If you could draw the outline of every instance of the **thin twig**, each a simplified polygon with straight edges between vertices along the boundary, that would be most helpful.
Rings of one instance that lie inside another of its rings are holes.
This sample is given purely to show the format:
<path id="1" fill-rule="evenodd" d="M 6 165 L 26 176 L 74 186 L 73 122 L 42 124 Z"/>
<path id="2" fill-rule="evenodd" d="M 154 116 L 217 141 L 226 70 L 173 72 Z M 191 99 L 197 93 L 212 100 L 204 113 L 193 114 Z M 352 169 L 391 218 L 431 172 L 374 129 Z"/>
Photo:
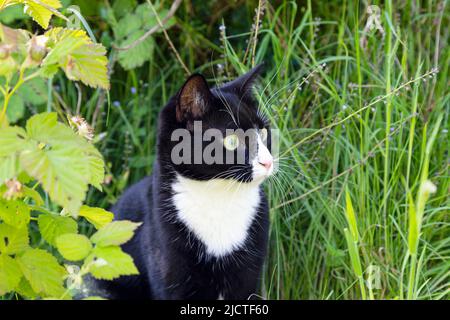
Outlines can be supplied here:
<path id="1" fill-rule="evenodd" d="M 163 32 L 165 37 L 169 44 L 177 59 L 180 63 L 187 74 L 188 76 L 190 73 L 190 71 L 184 63 L 181 58 L 178 52 L 170 39 L 169 35 L 168 34 L 164 28 L 162 21 L 160 20 L 158 15 L 153 5 L 150 0 L 147 0 L 147 1 L 151 8 L 157 20 L 157 21 Z"/>

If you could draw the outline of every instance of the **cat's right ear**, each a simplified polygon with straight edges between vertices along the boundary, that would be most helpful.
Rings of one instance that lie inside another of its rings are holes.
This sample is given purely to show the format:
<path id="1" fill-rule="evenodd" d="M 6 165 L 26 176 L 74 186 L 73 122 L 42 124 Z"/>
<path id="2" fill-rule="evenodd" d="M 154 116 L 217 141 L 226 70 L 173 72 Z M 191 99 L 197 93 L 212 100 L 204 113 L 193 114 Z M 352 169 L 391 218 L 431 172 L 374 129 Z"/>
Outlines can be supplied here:
<path id="1" fill-rule="evenodd" d="M 188 78 L 178 94 L 176 109 L 176 117 L 178 122 L 191 122 L 201 118 L 207 111 L 211 104 L 212 94 L 204 77 L 199 74 L 194 74 Z"/>

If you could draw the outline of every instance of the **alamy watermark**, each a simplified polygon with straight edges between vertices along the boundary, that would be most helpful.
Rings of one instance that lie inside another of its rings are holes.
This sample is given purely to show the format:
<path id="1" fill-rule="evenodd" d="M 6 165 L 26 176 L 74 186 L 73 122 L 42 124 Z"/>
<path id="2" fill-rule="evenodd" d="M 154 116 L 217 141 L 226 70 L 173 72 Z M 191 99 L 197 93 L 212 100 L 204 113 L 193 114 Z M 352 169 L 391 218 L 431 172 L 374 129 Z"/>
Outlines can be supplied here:
<path id="1" fill-rule="evenodd" d="M 171 137 L 171 141 L 176 143 L 172 149 L 171 154 L 171 159 L 174 164 L 203 164 L 210 165 L 214 164 L 243 165 L 251 163 L 255 159 L 257 159 L 263 154 L 271 153 L 273 159 L 277 159 L 279 152 L 279 131 L 276 129 L 263 129 L 253 128 L 245 130 L 241 129 L 226 129 L 223 131 L 216 128 L 210 128 L 204 129 L 202 121 L 194 121 L 192 130 L 181 128 L 173 131 Z"/>

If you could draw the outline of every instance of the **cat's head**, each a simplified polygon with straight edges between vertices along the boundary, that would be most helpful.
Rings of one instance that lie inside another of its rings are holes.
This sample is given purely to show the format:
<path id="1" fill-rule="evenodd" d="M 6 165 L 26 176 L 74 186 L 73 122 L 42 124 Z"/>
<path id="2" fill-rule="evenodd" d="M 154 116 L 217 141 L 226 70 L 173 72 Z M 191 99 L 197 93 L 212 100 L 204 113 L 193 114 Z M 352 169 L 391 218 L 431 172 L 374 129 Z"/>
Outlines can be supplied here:
<path id="1" fill-rule="evenodd" d="M 259 183 L 274 172 L 273 156 L 270 151 L 271 147 L 271 131 L 268 123 L 258 110 L 258 105 L 253 92 L 254 84 L 261 70 L 261 64 L 240 77 L 219 87 L 209 87 L 204 77 L 199 74 L 194 74 L 187 79 L 163 117 L 162 133 L 159 137 L 159 154 L 163 156 L 177 173 L 185 177 L 198 180 L 225 179 L 231 179 L 247 183 L 254 182 Z"/>

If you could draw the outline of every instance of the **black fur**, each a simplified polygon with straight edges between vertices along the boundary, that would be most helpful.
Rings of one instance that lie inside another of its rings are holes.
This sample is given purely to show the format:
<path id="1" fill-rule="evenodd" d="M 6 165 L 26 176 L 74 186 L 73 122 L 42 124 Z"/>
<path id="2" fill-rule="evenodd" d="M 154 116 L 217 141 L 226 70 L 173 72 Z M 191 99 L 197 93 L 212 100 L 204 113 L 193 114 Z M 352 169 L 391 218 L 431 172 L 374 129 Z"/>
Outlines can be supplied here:
<path id="1" fill-rule="evenodd" d="M 218 258 L 206 253 L 204 245 L 177 217 L 177 210 L 172 202 L 173 192 L 171 186 L 177 173 L 196 180 L 207 180 L 229 169 L 233 165 L 174 165 L 169 157 L 174 144 L 170 142 L 171 133 L 178 128 L 190 128 L 194 120 L 203 120 L 204 128 L 211 127 L 223 130 L 227 128 L 238 129 L 224 103 L 228 104 L 234 116 L 239 119 L 238 125 L 242 129 L 267 127 L 263 119 L 258 116 L 256 104 L 251 94 L 252 83 L 259 71 L 259 66 L 245 75 L 219 88 L 209 89 L 200 75 L 191 76 L 177 95 L 169 101 L 160 114 L 157 147 L 157 159 L 154 165 L 152 174 L 127 189 L 116 205 L 112 209 L 118 219 L 127 219 L 143 223 L 132 240 L 122 248 L 132 256 L 140 272 L 140 276 L 124 276 L 114 281 L 98 281 L 99 287 L 107 291 L 110 299 L 217 299 L 220 293 L 225 299 L 247 299 L 256 293 L 266 253 L 269 223 L 268 216 L 268 204 L 262 188 L 260 188 L 260 204 L 243 246 L 229 254 Z M 240 179 L 245 183 L 251 180 L 251 167 L 249 163 L 229 179 Z M 193 102 L 189 100 L 189 93 L 182 90 L 201 90 L 202 106 L 186 105 Z M 246 161 L 250 161 L 251 155 L 247 155 Z"/>

